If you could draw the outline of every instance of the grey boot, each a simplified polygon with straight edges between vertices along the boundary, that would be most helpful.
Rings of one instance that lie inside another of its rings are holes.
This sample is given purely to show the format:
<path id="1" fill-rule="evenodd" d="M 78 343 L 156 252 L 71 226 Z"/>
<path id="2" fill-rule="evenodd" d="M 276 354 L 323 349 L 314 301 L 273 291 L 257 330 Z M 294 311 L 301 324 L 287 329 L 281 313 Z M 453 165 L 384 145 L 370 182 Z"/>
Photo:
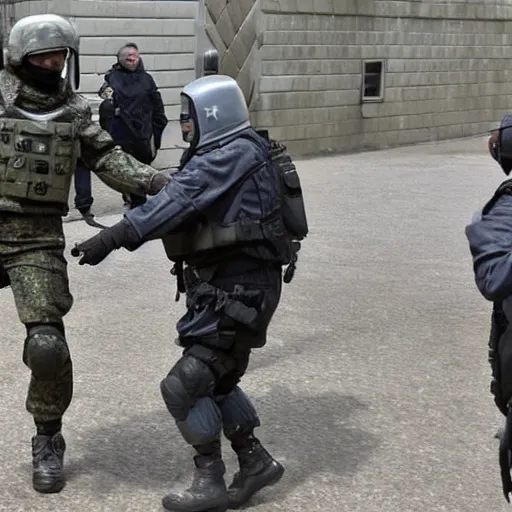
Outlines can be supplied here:
<path id="1" fill-rule="evenodd" d="M 284 468 L 279 462 L 275 460 L 256 438 L 251 438 L 251 442 L 248 446 L 241 448 L 235 448 L 238 458 L 240 467 L 240 471 L 235 474 L 233 481 L 228 489 L 229 501 L 229 508 L 234 509 L 239 508 L 249 500 L 253 495 L 264 487 L 276 484 L 281 478 L 284 472 Z"/>
<path id="2" fill-rule="evenodd" d="M 172 492 L 163 498 L 162 505 L 167 510 L 178 512 L 200 512 L 213 510 L 226 511 L 228 506 L 228 497 L 226 487 L 224 480 L 225 466 L 222 459 L 199 455 L 194 457 L 195 467 L 193 481 L 191 487 L 182 492 Z"/>
<path id="3" fill-rule="evenodd" d="M 58 493 L 65 487 L 65 479 L 63 467 L 63 462 L 66 445 L 63 437 L 60 432 L 52 436 L 37 435 L 32 438 L 33 472 L 33 487 L 37 492 L 44 493 Z"/>

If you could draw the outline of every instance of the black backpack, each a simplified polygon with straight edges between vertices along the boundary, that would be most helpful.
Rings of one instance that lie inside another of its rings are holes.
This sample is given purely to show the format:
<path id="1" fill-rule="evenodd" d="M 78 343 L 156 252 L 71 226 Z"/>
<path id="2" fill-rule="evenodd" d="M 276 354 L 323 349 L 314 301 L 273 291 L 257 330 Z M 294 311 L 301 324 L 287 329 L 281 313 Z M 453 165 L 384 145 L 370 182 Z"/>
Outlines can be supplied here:
<path id="1" fill-rule="evenodd" d="M 289 240 L 291 256 L 289 264 L 284 274 L 283 281 L 288 284 L 293 278 L 295 271 L 298 257 L 298 253 L 301 247 L 301 242 L 307 235 L 309 231 L 304 201 L 300 179 L 295 165 L 290 156 L 285 145 L 275 140 L 269 138 L 268 131 L 262 130 L 257 132 L 269 142 L 270 146 L 270 157 L 278 176 L 280 188 L 282 218 L 284 226 L 289 236 Z"/>

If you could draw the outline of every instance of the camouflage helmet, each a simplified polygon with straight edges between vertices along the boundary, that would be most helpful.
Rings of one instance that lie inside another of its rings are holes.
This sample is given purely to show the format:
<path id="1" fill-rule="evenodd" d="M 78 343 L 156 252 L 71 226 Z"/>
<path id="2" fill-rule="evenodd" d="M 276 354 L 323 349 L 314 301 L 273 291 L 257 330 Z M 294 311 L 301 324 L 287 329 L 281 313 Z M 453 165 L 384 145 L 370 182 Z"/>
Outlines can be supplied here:
<path id="1" fill-rule="evenodd" d="M 73 24 L 61 16 L 50 14 L 28 16 L 16 22 L 10 31 L 6 54 L 6 63 L 12 67 L 21 66 L 24 58 L 29 55 L 67 49 L 70 53 L 67 63 L 67 74 L 72 86 L 78 89 L 80 76 L 79 67 L 79 36 Z"/>
<path id="2" fill-rule="evenodd" d="M 196 149 L 233 135 L 251 126 L 248 109 L 243 93 L 235 80 L 229 76 L 221 75 L 211 75 L 197 79 L 185 86 L 181 96 L 187 98 L 193 107 L 193 115 L 198 131 Z"/>

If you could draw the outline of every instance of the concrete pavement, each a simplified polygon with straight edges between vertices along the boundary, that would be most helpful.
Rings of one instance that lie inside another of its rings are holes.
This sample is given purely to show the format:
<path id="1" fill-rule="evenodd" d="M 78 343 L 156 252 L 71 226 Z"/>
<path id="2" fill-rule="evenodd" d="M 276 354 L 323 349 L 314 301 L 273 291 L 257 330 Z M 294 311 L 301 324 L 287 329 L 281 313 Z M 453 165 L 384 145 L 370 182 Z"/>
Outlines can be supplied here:
<path id="1" fill-rule="evenodd" d="M 474 285 L 464 226 L 494 191 L 504 175 L 487 155 L 485 138 L 298 161 L 308 205 L 311 234 L 303 248 L 294 282 L 284 287 L 282 303 L 271 328 L 268 346 L 255 352 L 243 385 L 259 409 L 263 426 L 256 432 L 287 469 L 281 483 L 253 498 L 251 510 L 258 512 L 442 512 L 508 511 L 501 493 L 496 442 L 492 437 L 501 420 L 488 391 L 490 373 L 487 358 L 490 304 L 480 297 Z M 0 361 L 0 510 L 11 512 L 136 512 L 161 511 L 160 499 L 176 482 L 189 484 L 192 450 L 184 445 L 159 395 L 159 383 L 180 353 L 174 342 L 174 326 L 185 306 L 174 302 L 175 285 L 160 242 L 150 242 L 134 253 L 119 250 L 96 268 L 81 267 L 69 256 L 69 272 L 76 305 L 66 319 L 76 378 L 74 400 L 65 418 L 69 483 L 59 496 L 41 496 L 30 490 L 30 438 L 34 427 L 24 408 L 28 372 L 21 362 L 24 330 L 17 317 L 9 289 L 0 291 L 3 349 Z M 122 210 L 121 196 L 94 181 L 95 209 L 101 222 L 114 223 Z M 82 222 L 65 223 L 68 246 L 97 232 Z M 224 447 L 230 475 L 236 465 L 228 444 Z"/>

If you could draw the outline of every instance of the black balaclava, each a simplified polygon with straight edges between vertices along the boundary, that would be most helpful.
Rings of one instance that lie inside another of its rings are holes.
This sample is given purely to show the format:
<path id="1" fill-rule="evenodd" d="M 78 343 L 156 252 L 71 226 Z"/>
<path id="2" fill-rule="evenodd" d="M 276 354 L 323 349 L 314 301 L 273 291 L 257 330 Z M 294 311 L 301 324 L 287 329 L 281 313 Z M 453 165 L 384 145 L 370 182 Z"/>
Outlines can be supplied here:
<path id="1" fill-rule="evenodd" d="M 29 62 L 28 57 L 25 57 L 21 66 L 16 68 L 15 71 L 19 78 L 24 82 L 31 86 L 44 92 L 53 93 L 58 91 L 60 85 L 63 80 L 62 77 L 62 71 L 50 70 L 36 66 Z"/>

